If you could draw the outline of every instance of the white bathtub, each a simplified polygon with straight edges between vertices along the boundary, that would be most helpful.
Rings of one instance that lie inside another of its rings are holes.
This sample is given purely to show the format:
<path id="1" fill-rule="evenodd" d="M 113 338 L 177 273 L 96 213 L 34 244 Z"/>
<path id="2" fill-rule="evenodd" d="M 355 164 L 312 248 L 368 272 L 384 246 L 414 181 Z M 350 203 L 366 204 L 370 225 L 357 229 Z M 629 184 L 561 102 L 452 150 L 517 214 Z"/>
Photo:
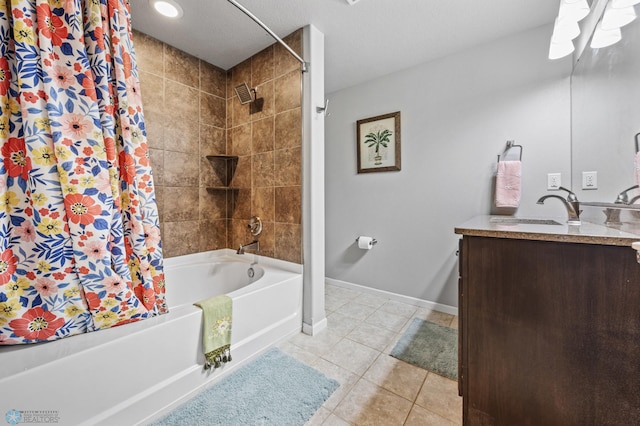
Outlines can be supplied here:
<path id="1" fill-rule="evenodd" d="M 41 415 L 41 423 L 68 425 L 125 425 L 142 424 L 157 417 L 206 385 L 228 373 L 269 347 L 301 331 L 302 319 L 302 265 L 251 255 L 237 255 L 230 249 L 165 259 L 167 300 L 171 309 L 168 314 L 123 326 L 40 344 L 0 347 L 0 419 L 10 410 L 22 411 L 24 417 Z M 227 294 L 233 299 L 232 362 L 213 372 L 204 370 L 201 337 L 201 311 L 193 302 L 220 294 Z M 254 278 L 249 278 L 248 269 L 255 258 L 259 263 L 253 266 Z"/>

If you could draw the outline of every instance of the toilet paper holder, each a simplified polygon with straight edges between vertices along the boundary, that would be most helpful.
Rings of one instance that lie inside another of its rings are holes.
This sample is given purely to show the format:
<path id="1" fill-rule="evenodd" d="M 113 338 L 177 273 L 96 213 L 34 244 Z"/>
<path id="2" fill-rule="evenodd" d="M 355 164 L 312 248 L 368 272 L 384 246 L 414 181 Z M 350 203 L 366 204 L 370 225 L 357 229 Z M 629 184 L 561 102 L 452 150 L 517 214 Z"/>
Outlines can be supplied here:
<path id="1" fill-rule="evenodd" d="M 378 242 L 375 238 L 373 239 L 372 240 L 372 245 L 378 244 L 376 243 Z M 360 237 L 359 237 L 355 239 L 356 245 L 359 241 Z"/>

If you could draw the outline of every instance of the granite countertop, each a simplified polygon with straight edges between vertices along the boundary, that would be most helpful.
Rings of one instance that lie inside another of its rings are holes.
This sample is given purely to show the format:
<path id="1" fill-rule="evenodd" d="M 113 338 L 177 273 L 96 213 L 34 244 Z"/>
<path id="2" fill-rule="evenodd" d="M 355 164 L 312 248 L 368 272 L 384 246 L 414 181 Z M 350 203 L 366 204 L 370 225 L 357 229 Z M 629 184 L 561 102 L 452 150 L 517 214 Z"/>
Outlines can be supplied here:
<path id="1" fill-rule="evenodd" d="M 533 240 L 592 244 L 626 246 L 631 246 L 632 242 L 640 241 L 640 227 L 623 226 L 613 227 L 582 221 L 582 225 L 567 225 L 566 218 L 532 218 L 544 222 L 554 221 L 558 224 L 534 223 L 500 223 L 500 221 L 515 219 L 510 216 L 491 216 L 487 215 L 475 217 L 454 228 L 456 234 L 462 235 L 501 238 Z"/>

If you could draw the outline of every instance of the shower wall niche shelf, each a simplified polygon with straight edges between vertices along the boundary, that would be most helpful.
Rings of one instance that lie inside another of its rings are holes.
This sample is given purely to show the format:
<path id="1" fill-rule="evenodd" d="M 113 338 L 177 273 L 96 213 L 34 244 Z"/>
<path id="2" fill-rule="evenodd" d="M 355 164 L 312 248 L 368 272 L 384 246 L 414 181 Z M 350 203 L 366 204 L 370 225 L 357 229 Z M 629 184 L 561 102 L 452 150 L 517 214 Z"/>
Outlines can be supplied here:
<path id="1" fill-rule="evenodd" d="M 222 183 L 222 186 L 208 187 L 211 190 L 228 190 L 239 189 L 235 188 L 229 187 L 237 167 L 238 160 L 238 156 L 220 155 L 207 155 L 206 157 L 210 162 L 214 171 Z"/>

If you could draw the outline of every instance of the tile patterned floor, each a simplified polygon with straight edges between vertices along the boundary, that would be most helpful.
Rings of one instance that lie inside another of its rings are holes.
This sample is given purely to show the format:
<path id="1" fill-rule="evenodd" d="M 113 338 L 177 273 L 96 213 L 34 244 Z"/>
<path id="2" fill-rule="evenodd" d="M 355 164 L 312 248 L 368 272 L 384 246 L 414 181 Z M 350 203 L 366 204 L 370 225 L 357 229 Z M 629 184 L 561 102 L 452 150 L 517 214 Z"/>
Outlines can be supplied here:
<path id="1" fill-rule="evenodd" d="M 326 285 L 326 305 L 328 329 L 314 338 L 301 333 L 280 345 L 281 349 L 339 382 L 340 386 L 306 425 L 311 426 L 371 425 L 376 426 L 400 425 L 413 426 L 445 426 L 462 424 L 462 399 L 458 396 L 457 382 L 399 360 L 388 355 L 413 318 L 420 318 L 454 328 L 458 327 L 458 317 L 436 311 L 432 311 L 374 295 L 332 285 Z"/>

